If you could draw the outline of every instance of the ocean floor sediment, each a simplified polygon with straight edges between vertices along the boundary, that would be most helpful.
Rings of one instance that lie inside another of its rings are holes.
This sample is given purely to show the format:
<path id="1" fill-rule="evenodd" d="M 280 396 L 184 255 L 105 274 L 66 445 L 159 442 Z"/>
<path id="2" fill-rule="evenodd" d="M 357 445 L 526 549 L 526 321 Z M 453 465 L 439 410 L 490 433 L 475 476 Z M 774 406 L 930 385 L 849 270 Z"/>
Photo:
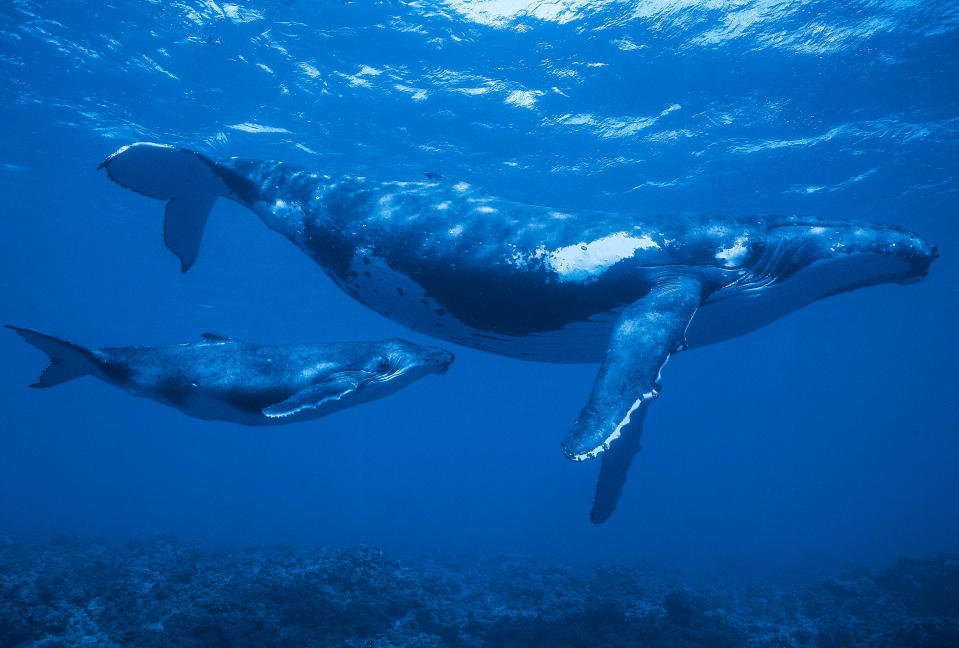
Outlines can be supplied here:
<path id="1" fill-rule="evenodd" d="M 586 569 L 546 563 L 521 556 L 397 559 L 377 547 L 361 546 L 343 549 L 274 548 L 214 549 L 160 537 L 119 546 L 74 538 L 59 538 L 45 544 L 31 544 L 0 537 L 0 647 L 11 647 L 261 647 L 540 646 L 554 648 L 584 646 L 625 647 L 816 647 L 865 646 L 937 648 L 959 646 L 959 588 L 956 556 L 902 559 L 882 571 L 856 570 L 810 585 L 786 589 L 767 585 L 702 585 L 641 568 L 616 565 Z"/>

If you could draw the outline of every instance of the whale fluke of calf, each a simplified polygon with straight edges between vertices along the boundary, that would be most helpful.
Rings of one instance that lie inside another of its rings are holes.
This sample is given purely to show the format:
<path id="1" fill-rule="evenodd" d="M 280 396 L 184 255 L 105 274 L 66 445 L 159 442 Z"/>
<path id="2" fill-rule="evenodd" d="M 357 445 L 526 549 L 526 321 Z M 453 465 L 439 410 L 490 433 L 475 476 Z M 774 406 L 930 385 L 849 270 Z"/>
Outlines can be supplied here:
<path id="1" fill-rule="evenodd" d="M 150 347 L 108 347 L 88 349 L 34 330 L 6 325 L 32 345 L 46 353 L 51 361 L 33 387 L 51 387 L 89 374 L 135 395 L 154 399 L 199 419 L 215 419 L 250 425 L 272 425 L 310 420 L 394 393 L 426 374 L 445 372 L 453 361 L 452 354 L 441 348 L 421 346 L 399 339 L 370 342 L 349 342 L 303 345 L 255 345 L 208 333 L 195 343 Z"/>
<path id="2" fill-rule="evenodd" d="M 575 461 L 603 458 L 590 519 L 602 523 L 615 509 L 634 455 L 639 451 L 645 412 L 660 392 L 663 367 L 679 351 L 744 335 L 819 299 L 855 289 L 886 283 L 910 284 L 923 278 L 937 255 L 936 248 L 902 227 L 863 221 L 796 216 L 653 214 L 569 210 L 521 203 L 493 196 L 468 184 L 432 174 L 414 181 L 388 181 L 298 168 L 282 162 L 230 158 L 215 161 L 199 153 L 158 144 L 140 143 L 121 148 L 102 164 L 112 179 L 125 187 L 167 202 L 163 237 L 186 271 L 195 262 L 210 208 L 219 196 L 247 206 L 269 227 L 309 255 L 345 292 L 375 311 L 420 333 L 503 355 L 545 362 L 601 364 L 590 395 L 561 445 L 566 456 Z"/>
<path id="3" fill-rule="evenodd" d="M 97 368 L 95 358 L 89 350 L 66 341 L 29 329 L 8 325 L 4 326 L 16 332 L 30 344 L 44 352 L 48 356 L 50 363 L 42 372 L 36 383 L 29 385 L 35 388 L 48 388 L 87 375 L 94 374 Z"/>

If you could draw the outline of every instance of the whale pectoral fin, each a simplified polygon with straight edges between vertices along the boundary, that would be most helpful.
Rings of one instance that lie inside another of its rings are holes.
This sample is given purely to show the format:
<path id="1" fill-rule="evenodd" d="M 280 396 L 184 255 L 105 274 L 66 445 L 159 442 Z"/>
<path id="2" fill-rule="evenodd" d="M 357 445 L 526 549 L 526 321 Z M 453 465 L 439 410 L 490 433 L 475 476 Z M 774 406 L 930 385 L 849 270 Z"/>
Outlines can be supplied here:
<path id="1" fill-rule="evenodd" d="M 701 287 L 695 277 L 675 276 L 658 281 L 647 295 L 625 309 L 616 323 L 601 367 L 588 402 L 563 443 L 564 450 L 569 459 L 580 460 L 594 458 L 607 449 L 643 402 L 658 396 L 660 372 L 670 355 L 683 347 L 686 329 L 700 303 Z"/>
<path id="2" fill-rule="evenodd" d="M 198 255 L 204 229 L 210 212 L 217 198 L 214 194 L 203 193 L 176 197 L 169 200 L 166 207 L 164 225 L 164 243 L 181 260 L 181 272 L 186 273 L 194 263 Z"/>
<path id="3" fill-rule="evenodd" d="M 600 509 L 607 510 L 601 521 L 611 513 L 625 478 L 629 461 L 637 451 L 641 425 L 630 426 L 640 407 L 639 419 L 645 414 L 645 403 L 658 395 L 661 370 L 672 354 L 683 348 L 686 330 L 700 303 L 702 287 L 694 277 L 675 276 L 658 281 L 646 296 L 629 306 L 621 313 L 612 334 L 605 359 L 599 371 L 589 400 L 563 443 L 564 451 L 568 458 L 579 461 L 593 458 L 623 442 L 623 449 L 604 463 L 605 472 L 598 487 L 607 492 L 597 493 L 597 502 L 604 502 Z M 631 439 L 620 439 L 628 431 Z"/>
<path id="4" fill-rule="evenodd" d="M 310 409 L 316 409 L 323 405 L 337 401 L 358 389 L 362 383 L 358 378 L 349 373 L 340 373 L 330 377 L 329 379 L 300 390 L 285 400 L 262 409 L 263 415 L 269 418 L 283 418 Z"/>
<path id="5" fill-rule="evenodd" d="M 633 414 L 628 425 L 621 430 L 621 437 L 601 456 L 601 468 L 597 482 L 593 504 L 590 513 L 590 521 L 595 524 L 600 524 L 606 521 L 614 511 L 625 484 L 629 468 L 635 455 L 641 450 L 641 439 L 643 428 L 643 420 L 648 409 L 648 402 L 644 402 Z"/>

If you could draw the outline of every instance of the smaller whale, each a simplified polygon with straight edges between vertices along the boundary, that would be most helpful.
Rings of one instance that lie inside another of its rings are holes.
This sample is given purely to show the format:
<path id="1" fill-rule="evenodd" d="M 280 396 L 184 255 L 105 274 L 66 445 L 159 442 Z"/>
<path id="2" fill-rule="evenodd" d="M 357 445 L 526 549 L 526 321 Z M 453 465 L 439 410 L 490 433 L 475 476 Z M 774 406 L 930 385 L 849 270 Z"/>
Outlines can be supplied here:
<path id="1" fill-rule="evenodd" d="M 32 387 L 51 387 L 89 374 L 137 396 L 151 398 L 198 419 L 227 421 L 249 425 L 276 425 L 310 420 L 394 393 L 428 373 L 444 373 L 455 357 L 442 348 L 420 346 L 398 338 L 375 342 L 347 342 L 304 345 L 255 345 L 205 332 L 199 342 L 153 347 L 109 347 L 88 349 L 30 329 L 7 326 L 50 357 L 50 364 Z"/>

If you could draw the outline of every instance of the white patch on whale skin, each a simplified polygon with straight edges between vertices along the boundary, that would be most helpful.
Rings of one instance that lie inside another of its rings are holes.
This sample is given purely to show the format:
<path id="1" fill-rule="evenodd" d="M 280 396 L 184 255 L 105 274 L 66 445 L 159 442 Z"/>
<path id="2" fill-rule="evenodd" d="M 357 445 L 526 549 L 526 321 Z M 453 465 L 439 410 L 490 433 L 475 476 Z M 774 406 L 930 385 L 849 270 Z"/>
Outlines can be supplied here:
<path id="1" fill-rule="evenodd" d="M 635 411 L 644 401 L 658 398 L 659 394 L 658 389 L 654 388 L 652 390 L 641 395 L 640 397 L 631 407 L 610 436 L 605 439 L 603 443 L 592 450 L 588 452 L 573 456 L 573 460 L 578 461 L 594 458 L 610 448 L 611 443 L 620 437 L 622 428 L 629 423 L 632 415 Z M 655 383 L 657 387 L 661 384 L 662 371 L 672 356 L 668 355 L 659 369 L 657 375 Z"/>
<path id="2" fill-rule="evenodd" d="M 748 238 L 747 236 L 739 236 L 732 246 L 719 250 L 715 255 L 716 259 L 722 262 L 725 267 L 738 267 L 742 265 L 750 249 L 746 245 Z"/>
<path id="3" fill-rule="evenodd" d="M 250 207 L 270 229 L 287 237 L 293 237 L 299 235 L 298 228 L 302 220 L 302 210 L 298 204 L 291 205 L 280 199 L 270 203 L 261 201 L 253 203 Z"/>
<path id="4" fill-rule="evenodd" d="M 311 380 L 323 373 L 324 373 L 336 368 L 336 363 L 330 362 L 324 362 L 303 368 L 299 374 L 302 379 L 307 380 Z"/>
<path id="5" fill-rule="evenodd" d="M 655 390 L 643 394 L 635 401 L 621 421 L 617 425 L 613 432 L 604 440 L 604 442 L 592 450 L 587 452 L 575 455 L 571 458 L 575 461 L 581 461 L 594 458 L 603 452 L 607 451 L 612 443 L 620 437 L 622 428 L 629 424 L 632 415 L 644 401 L 656 398 L 659 394 Z"/>
<path id="6" fill-rule="evenodd" d="M 514 251 L 508 261 L 514 267 L 525 270 L 529 267 L 531 262 L 537 262 L 544 258 L 548 253 L 544 245 L 540 245 L 532 253 L 527 253 L 520 251 Z M 510 243 L 511 248 L 516 246 Z"/>
<path id="7" fill-rule="evenodd" d="M 632 236 L 624 232 L 619 232 L 588 243 L 584 242 L 556 249 L 548 254 L 547 265 L 559 275 L 562 281 L 585 282 L 621 261 L 633 257 L 637 251 L 659 248 L 659 244 L 647 235 Z"/>

